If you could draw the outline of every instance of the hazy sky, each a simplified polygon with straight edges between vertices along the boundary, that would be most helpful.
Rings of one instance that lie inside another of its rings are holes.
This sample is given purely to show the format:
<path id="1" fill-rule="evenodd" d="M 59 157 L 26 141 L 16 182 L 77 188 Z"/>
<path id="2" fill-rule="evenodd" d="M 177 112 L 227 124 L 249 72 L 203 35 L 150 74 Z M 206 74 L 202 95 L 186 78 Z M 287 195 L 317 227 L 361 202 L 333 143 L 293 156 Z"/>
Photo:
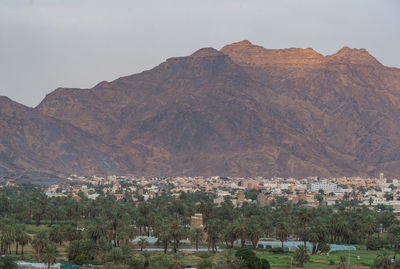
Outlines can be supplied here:
<path id="1" fill-rule="evenodd" d="M 187 55 L 202 47 L 213 47 L 219 49 L 224 45 L 245 39 L 268 48 L 311 47 L 323 54 L 332 54 L 345 45 L 356 48 L 365 48 L 381 62 L 389 66 L 400 67 L 400 0 L 207 0 L 141 0 L 0 0 L 0 95 L 6 95 L 14 100 L 30 106 L 35 106 L 43 99 L 45 95 L 58 87 L 71 87 L 88 88 L 104 80 L 113 80 L 121 76 L 132 74 L 154 67 L 169 57 Z"/>

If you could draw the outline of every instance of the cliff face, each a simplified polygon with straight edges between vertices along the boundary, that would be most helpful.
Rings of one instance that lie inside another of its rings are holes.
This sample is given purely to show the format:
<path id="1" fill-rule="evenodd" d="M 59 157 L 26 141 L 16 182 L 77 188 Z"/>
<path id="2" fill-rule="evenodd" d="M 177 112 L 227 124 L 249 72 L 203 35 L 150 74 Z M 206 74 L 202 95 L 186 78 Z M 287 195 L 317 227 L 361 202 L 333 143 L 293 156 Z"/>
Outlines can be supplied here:
<path id="1" fill-rule="evenodd" d="M 380 170 L 389 175 L 400 175 L 400 105 L 400 70 L 383 66 L 364 49 L 359 50 L 344 48 L 334 55 L 324 56 L 311 49 L 270 50 L 243 41 L 226 46 L 219 51 L 211 48 L 202 49 L 187 57 L 172 58 L 151 70 L 138 74 L 120 78 L 112 82 L 102 82 L 92 89 L 58 89 L 47 96 L 37 108 L 30 109 L 9 101 L 15 108 L 0 109 L 0 126 L 10 130 L 10 134 L 1 134 L 0 151 L 0 172 L 29 169 L 61 173 L 96 174 L 105 173 L 151 175 L 178 175 L 307 176 L 376 175 Z M 19 121 L 9 119 L 10 111 L 18 111 Z M 11 134 L 16 132 L 18 138 L 30 140 L 19 145 Z M 40 130 L 50 132 L 53 136 L 37 134 Z M 27 132 L 17 132 L 17 128 L 27 128 Z M 39 145 L 40 150 L 33 149 L 35 143 Z"/>

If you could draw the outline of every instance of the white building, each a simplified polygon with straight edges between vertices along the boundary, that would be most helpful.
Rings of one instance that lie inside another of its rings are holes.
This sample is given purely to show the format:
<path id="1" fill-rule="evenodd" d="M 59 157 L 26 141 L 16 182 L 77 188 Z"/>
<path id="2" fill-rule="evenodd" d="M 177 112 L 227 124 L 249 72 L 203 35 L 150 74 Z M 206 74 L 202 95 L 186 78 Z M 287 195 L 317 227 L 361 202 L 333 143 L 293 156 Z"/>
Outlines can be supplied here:
<path id="1" fill-rule="evenodd" d="M 338 192 L 338 189 L 337 184 L 333 183 L 310 183 L 312 184 L 307 184 L 307 190 L 313 192 L 319 192 L 317 191 L 322 190 L 326 193 L 334 192 Z"/>

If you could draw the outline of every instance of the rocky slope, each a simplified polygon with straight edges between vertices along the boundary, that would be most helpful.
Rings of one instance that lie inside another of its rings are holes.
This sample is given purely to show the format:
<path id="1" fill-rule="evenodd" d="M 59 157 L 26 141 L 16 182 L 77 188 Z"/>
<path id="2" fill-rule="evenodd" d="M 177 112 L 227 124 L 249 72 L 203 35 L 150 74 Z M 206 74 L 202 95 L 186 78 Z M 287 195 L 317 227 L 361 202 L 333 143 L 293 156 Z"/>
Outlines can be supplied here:
<path id="1" fill-rule="evenodd" d="M 400 175 L 400 70 L 383 66 L 364 49 L 357 50 L 345 47 L 334 55 L 324 56 L 311 49 L 293 49 L 271 50 L 243 41 L 226 46 L 219 51 L 211 48 L 202 49 L 187 57 L 172 58 L 149 71 L 108 82 L 102 82 L 92 89 L 58 89 L 48 95 L 37 108 L 30 109 L 1 98 L 0 113 L 0 126 L 8 131 L 0 135 L 0 172 L 32 170 L 58 173 L 98 174 L 105 173 L 149 175 L 182 175 L 307 176 L 376 175 L 381 171 L 391 176 Z"/>

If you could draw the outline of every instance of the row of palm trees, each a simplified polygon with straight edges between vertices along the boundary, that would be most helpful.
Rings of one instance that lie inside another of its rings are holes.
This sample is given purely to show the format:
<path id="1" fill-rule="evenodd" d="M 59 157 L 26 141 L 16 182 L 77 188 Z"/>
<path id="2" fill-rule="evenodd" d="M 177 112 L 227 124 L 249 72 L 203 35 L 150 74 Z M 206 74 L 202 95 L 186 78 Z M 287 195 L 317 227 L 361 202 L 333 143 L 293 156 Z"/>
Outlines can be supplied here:
<path id="1" fill-rule="evenodd" d="M 169 248 L 175 253 L 183 239 L 189 238 L 196 248 L 204 242 L 210 251 L 215 251 L 222 246 L 232 248 L 237 241 L 242 248 L 249 241 L 253 247 L 257 247 L 260 238 L 278 238 L 283 244 L 289 238 L 296 238 L 305 244 L 309 241 L 313 246 L 312 254 L 327 252 L 327 243 L 366 243 L 368 247 L 372 237 L 381 225 L 384 232 L 393 231 L 398 223 L 390 208 L 380 207 L 373 210 L 359 204 L 355 196 L 352 200 L 348 197 L 335 206 L 321 206 L 317 208 L 305 208 L 300 204 L 290 204 L 284 199 L 276 198 L 272 206 L 261 206 L 251 203 L 245 203 L 239 207 L 235 207 L 228 196 L 221 205 L 213 204 L 214 195 L 210 193 L 198 192 L 190 194 L 183 193 L 178 196 L 162 194 L 147 201 L 135 201 L 131 197 L 118 201 L 113 196 L 102 195 L 93 201 L 81 196 L 79 200 L 72 197 L 47 198 L 40 188 L 29 186 L 5 187 L 0 193 L 0 214 L 2 221 L 0 236 L 0 249 L 3 254 L 11 253 L 11 246 L 15 244 L 16 254 L 29 243 L 34 247 L 37 256 L 41 259 L 44 250 L 48 251 L 54 246 L 66 244 L 68 248 L 68 257 L 73 260 L 82 255 L 90 260 L 99 259 L 114 248 L 120 248 L 131 244 L 132 239 L 138 236 L 154 236 L 158 238 L 157 245 L 167 252 Z M 45 223 L 50 227 L 49 231 L 32 236 L 27 235 L 25 224 L 40 224 Z M 190 230 L 190 218 L 196 213 L 203 213 L 204 229 Z"/>

